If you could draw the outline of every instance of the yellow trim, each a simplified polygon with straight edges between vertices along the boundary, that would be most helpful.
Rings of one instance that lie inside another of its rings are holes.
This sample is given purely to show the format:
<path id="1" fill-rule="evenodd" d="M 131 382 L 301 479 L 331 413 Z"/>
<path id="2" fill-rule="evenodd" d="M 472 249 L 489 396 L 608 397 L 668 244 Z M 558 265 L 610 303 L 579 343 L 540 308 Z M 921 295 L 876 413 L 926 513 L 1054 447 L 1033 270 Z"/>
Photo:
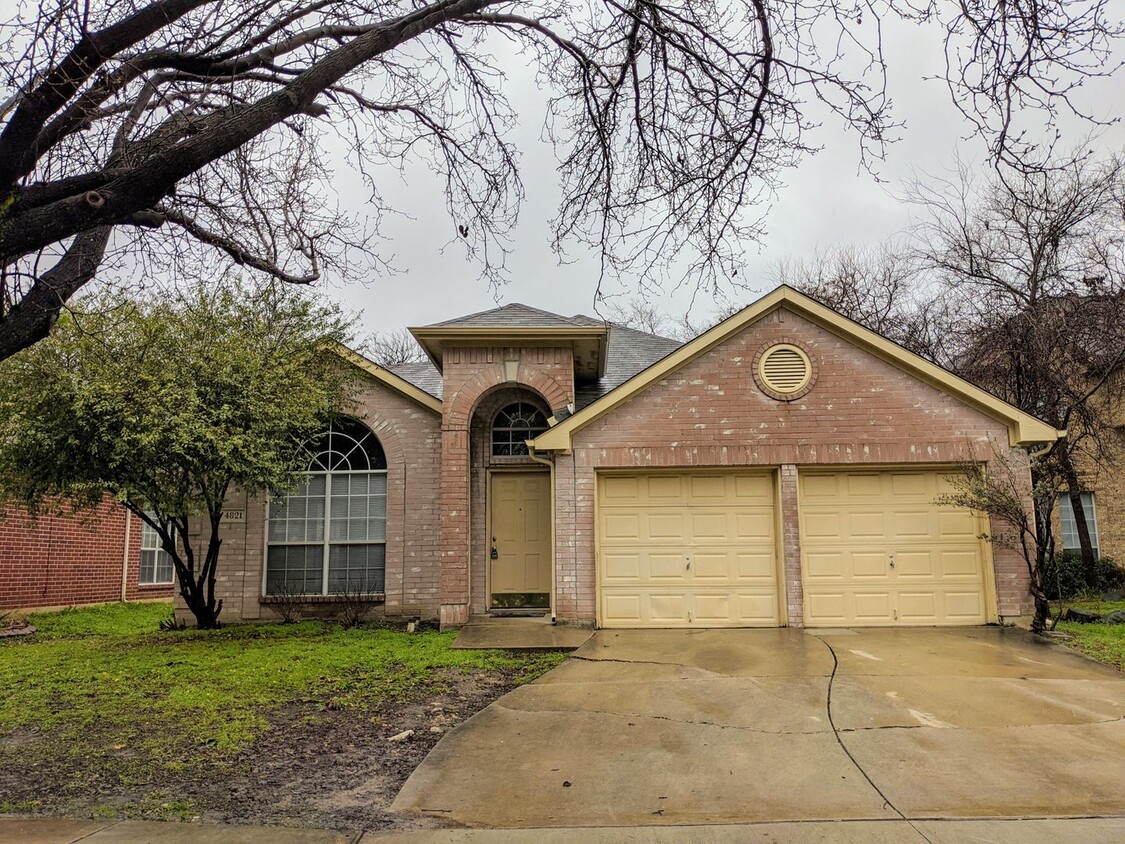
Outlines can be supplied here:
<path id="1" fill-rule="evenodd" d="M 782 285 L 631 378 L 536 439 L 536 450 L 570 452 L 572 435 L 610 411 L 711 349 L 748 325 L 782 305 L 887 362 L 1007 424 L 1011 446 L 1055 441 L 1066 434 L 997 397 L 852 321 L 790 287 Z"/>
<path id="2" fill-rule="evenodd" d="M 804 350 L 792 344 L 784 343 L 779 343 L 768 348 L 760 357 L 758 366 L 761 382 L 780 395 L 791 395 L 799 392 L 807 386 L 812 376 L 812 363 Z M 797 354 L 803 363 L 805 368 L 804 375 L 798 384 L 788 389 L 783 389 L 778 385 L 771 381 L 767 374 L 766 369 L 767 360 L 779 351 L 791 351 Z"/>
<path id="3" fill-rule="evenodd" d="M 530 440 L 525 441 L 529 448 L 529 457 L 534 461 L 548 468 L 550 489 L 549 502 L 551 518 L 550 523 L 550 536 L 551 546 L 550 561 L 551 571 L 550 608 L 551 618 L 553 623 L 557 621 L 556 589 L 557 585 L 556 542 L 556 468 L 554 459 L 536 455 L 532 444 Z"/>
<path id="4" fill-rule="evenodd" d="M 516 340 L 521 345 L 533 347 L 555 345 L 559 339 L 575 341 L 587 340 L 598 342 L 600 350 L 599 373 L 603 375 L 608 341 L 608 326 L 558 326 L 537 328 L 524 326 L 496 327 L 419 326 L 407 328 L 438 369 L 442 370 L 442 341 L 455 340 L 461 345 L 484 346 L 501 346 L 512 345 Z"/>
<path id="5" fill-rule="evenodd" d="M 442 415 L 442 402 L 399 376 L 380 366 L 357 352 L 337 343 L 332 350 L 346 361 L 392 389 L 439 415 Z"/>

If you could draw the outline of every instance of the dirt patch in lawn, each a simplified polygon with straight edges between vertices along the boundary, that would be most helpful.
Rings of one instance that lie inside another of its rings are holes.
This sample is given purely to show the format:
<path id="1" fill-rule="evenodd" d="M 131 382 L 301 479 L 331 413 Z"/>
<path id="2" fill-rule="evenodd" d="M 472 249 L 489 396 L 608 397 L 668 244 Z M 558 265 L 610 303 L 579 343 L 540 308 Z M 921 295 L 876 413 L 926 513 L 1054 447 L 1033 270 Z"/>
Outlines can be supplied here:
<path id="1" fill-rule="evenodd" d="M 406 779 L 445 733 L 518 684 L 517 672 L 467 668 L 440 672 L 404 699 L 369 700 L 343 707 L 324 701 L 293 702 L 265 715 L 270 725 L 251 745 L 228 757 L 209 757 L 206 747 L 200 748 L 200 758 L 183 758 L 173 765 L 147 766 L 143 755 L 125 746 L 89 757 L 58 753 L 58 737 L 21 730 L 7 736 L 0 757 L 0 811 L 176 820 L 198 819 L 231 823 L 254 823 L 348 829 L 403 829 L 435 825 L 431 819 L 392 815 L 387 809 Z M 398 742 L 389 739 L 409 729 L 414 734 Z M 94 725 L 91 744 L 97 745 Z"/>

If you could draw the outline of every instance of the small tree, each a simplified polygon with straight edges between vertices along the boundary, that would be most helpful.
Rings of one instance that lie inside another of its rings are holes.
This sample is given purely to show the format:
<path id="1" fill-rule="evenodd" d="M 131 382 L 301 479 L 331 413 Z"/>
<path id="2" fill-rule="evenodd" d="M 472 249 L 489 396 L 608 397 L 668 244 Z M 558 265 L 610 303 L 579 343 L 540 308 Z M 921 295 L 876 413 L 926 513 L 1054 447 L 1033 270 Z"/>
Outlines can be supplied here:
<path id="1" fill-rule="evenodd" d="M 934 503 L 967 508 L 987 515 L 1002 527 L 998 532 L 985 534 L 983 538 L 997 545 L 1013 549 L 1020 553 L 1028 569 L 1030 590 L 1034 603 L 1033 632 L 1040 633 L 1047 629 L 1050 613 L 1045 581 L 1048 564 L 1054 555 L 1054 540 L 1049 520 L 1045 524 L 1036 518 L 1036 513 L 1049 512 L 1058 495 L 1060 484 L 1058 475 L 1033 464 L 1032 471 L 1036 481 L 1030 491 L 1019 482 L 1026 472 L 1009 451 L 993 443 L 993 458 L 989 463 L 973 460 L 963 463 L 949 479 L 954 491 L 938 497 Z M 1031 463 L 1038 464 L 1038 459 L 1032 456 Z"/>
<path id="2" fill-rule="evenodd" d="M 174 564 L 179 591 L 200 628 L 216 627 L 223 603 L 214 596 L 224 503 L 231 488 L 285 492 L 306 460 L 302 444 L 321 430 L 346 399 L 351 371 L 325 345 L 345 340 L 350 326 L 337 308 L 324 306 L 300 289 L 275 283 L 257 286 L 233 281 L 222 286 L 198 284 L 166 297 L 134 302 L 111 297 L 86 300 L 86 312 L 66 315 L 51 338 L 0 364 L 0 491 L 36 512 L 52 501 L 69 500 L 80 506 L 96 503 L 106 491 L 155 530 Z"/>

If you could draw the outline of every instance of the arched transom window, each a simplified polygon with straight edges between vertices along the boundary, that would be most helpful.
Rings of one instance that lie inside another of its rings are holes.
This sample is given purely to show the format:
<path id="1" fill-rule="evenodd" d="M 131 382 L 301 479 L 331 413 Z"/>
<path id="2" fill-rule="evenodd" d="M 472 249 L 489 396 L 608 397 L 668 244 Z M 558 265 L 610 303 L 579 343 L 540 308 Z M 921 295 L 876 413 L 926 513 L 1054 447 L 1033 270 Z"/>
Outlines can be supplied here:
<path id="1" fill-rule="evenodd" d="M 308 446 L 312 456 L 300 487 L 287 497 L 269 502 L 266 594 L 329 595 L 343 593 L 377 594 L 384 592 L 385 570 L 387 463 L 383 448 L 373 433 L 357 420 L 340 419 Z"/>
<path id="2" fill-rule="evenodd" d="M 506 406 L 497 413 L 492 428 L 492 454 L 498 456 L 526 455 L 529 453 L 525 441 L 547 430 L 548 424 L 543 412 L 534 405 L 527 402 L 516 402 Z"/>

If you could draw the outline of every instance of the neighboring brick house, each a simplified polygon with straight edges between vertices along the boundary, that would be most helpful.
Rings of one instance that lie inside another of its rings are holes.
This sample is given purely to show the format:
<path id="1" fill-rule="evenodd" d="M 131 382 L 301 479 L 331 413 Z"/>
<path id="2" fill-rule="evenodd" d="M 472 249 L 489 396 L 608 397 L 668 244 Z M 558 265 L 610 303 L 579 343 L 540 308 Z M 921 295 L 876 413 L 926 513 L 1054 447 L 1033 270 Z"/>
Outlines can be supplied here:
<path id="1" fill-rule="evenodd" d="M 978 515 L 934 503 L 956 463 L 1007 452 L 1029 488 L 1026 448 L 1058 438 L 1056 430 L 787 287 L 780 287 L 685 345 L 583 316 L 565 317 L 516 304 L 412 330 L 430 360 L 384 369 L 350 352 L 346 356 L 369 376 L 353 414 L 324 439 L 298 493 L 270 503 L 255 495 L 227 503 L 246 517 L 225 527 L 218 577 L 224 620 L 268 618 L 297 591 L 330 606 L 343 590 L 369 592 L 388 615 L 429 617 L 455 627 L 476 614 L 538 614 L 564 622 L 615 627 L 799 626 L 981 624 L 1029 612 L 1026 566 L 1016 553 L 979 539 L 990 528 Z"/>
<path id="2" fill-rule="evenodd" d="M 1120 565 L 1125 565 L 1125 411 L 1119 411 L 1112 416 L 1117 424 L 1103 432 L 1104 455 L 1097 462 L 1086 454 L 1079 453 L 1079 473 L 1082 486 L 1081 498 L 1088 528 L 1096 555 L 1113 559 Z M 1081 550 L 1069 495 L 1062 494 L 1056 512 L 1055 533 L 1057 550 L 1077 553 Z M 1120 379 L 1125 379 L 1125 372 L 1119 372 L 1114 377 L 1119 380 L 1113 385 L 1113 392 L 1116 397 L 1125 391 Z"/>
<path id="3" fill-rule="evenodd" d="M 156 549 L 155 536 L 141 529 L 140 521 L 108 497 L 95 509 L 75 514 L 45 513 L 33 521 L 23 509 L 0 507 L 0 611 L 71 606 L 125 600 L 169 599 L 172 595 L 173 579 L 167 555 Z"/>

